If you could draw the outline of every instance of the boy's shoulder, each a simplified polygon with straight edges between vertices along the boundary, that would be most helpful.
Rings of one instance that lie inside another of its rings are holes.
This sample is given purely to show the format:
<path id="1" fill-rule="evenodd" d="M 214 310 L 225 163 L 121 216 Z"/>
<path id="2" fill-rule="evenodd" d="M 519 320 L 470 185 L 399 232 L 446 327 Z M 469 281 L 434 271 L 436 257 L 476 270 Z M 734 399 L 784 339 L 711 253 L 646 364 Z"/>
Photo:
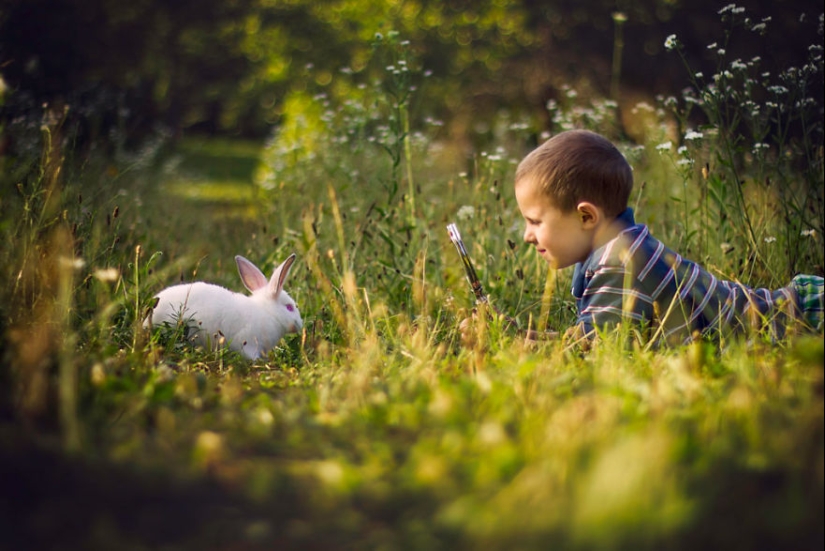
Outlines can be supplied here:
<path id="1" fill-rule="evenodd" d="M 594 268 L 598 266 L 609 266 L 624 267 L 640 258 L 654 253 L 658 247 L 665 247 L 659 240 L 652 236 L 648 227 L 643 224 L 635 224 L 625 228 L 613 239 L 594 252 L 587 263 L 589 268 Z"/>

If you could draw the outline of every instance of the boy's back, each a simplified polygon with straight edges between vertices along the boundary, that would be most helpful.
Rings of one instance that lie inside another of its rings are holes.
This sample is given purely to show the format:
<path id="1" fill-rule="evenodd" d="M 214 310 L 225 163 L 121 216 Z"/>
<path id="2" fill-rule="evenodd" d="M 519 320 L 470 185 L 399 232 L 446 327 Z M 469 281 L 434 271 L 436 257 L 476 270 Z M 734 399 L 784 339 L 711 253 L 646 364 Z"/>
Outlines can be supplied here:
<path id="1" fill-rule="evenodd" d="M 799 278 L 786 287 L 773 291 L 766 289 L 753 289 L 737 282 L 718 279 L 697 264 L 682 257 L 652 236 L 646 226 L 636 224 L 629 208 L 621 217 L 628 225 L 616 238 L 596 251 L 583 263 L 577 266 L 573 291 L 577 303 L 581 327 L 587 334 L 595 328 L 612 327 L 623 321 L 631 321 L 647 328 L 649 339 L 676 344 L 691 339 L 697 332 L 705 336 L 716 337 L 729 336 L 749 329 L 764 330 L 774 338 L 782 338 L 789 323 L 801 322 L 808 323 L 797 303 Z M 819 281 L 819 297 L 822 297 L 822 277 Z M 822 305 L 810 305 L 819 309 L 820 326 Z"/>

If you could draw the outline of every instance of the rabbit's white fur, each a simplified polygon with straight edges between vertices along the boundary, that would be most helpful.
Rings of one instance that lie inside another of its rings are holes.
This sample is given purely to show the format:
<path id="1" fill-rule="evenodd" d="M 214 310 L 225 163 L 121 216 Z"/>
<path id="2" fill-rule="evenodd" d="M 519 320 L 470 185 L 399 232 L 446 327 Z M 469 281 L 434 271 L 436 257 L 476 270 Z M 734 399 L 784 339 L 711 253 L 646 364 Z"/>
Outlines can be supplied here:
<path id="1" fill-rule="evenodd" d="M 295 257 L 294 253 L 276 268 L 269 281 L 254 264 L 239 255 L 235 258 L 243 284 L 253 293 L 249 295 L 237 293 L 216 285 L 200 282 L 181 284 L 164 289 L 156 297 L 158 302 L 147 322 L 156 327 L 166 323 L 174 326 L 180 322 L 187 323 L 189 330 L 187 338 L 194 344 L 214 349 L 225 344 L 248 359 L 253 360 L 266 355 L 281 339 L 285 334 L 301 331 L 303 323 L 295 302 L 282 288 Z"/>

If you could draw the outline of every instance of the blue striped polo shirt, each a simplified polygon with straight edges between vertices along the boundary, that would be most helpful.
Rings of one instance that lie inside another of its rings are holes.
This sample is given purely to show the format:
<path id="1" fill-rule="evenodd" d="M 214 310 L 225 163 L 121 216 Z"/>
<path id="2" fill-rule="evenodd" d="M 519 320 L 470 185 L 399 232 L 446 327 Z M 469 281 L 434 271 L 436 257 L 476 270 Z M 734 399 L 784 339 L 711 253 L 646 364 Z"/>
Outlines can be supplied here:
<path id="1" fill-rule="evenodd" d="M 595 330 L 611 329 L 619 323 L 628 321 L 645 329 L 647 339 L 674 344 L 688 342 L 697 333 L 710 337 L 729 336 L 749 329 L 768 330 L 773 338 L 781 338 L 785 332 L 785 325 L 798 315 L 796 291 L 790 286 L 773 291 L 766 289 L 754 289 L 737 282 L 718 279 L 697 264 L 680 256 L 651 235 L 647 226 L 635 223 L 632 210 L 627 208 L 617 219 L 626 226 L 618 236 L 592 253 L 585 262 L 576 265 L 573 284 L 573 294 L 577 301 L 578 322 L 587 335 Z"/>

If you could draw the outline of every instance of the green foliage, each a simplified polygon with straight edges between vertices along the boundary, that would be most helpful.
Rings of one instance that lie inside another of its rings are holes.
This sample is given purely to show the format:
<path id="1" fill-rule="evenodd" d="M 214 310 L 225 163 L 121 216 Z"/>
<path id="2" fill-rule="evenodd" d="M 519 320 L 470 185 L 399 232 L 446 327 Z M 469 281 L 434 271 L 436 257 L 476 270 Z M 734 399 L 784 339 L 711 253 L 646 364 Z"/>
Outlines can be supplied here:
<path id="1" fill-rule="evenodd" d="M 405 44 L 403 32 L 364 52 L 363 64 L 385 77 L 353 85 L 349 78 L 330 78 L 323 97 L 310 88 L 290 94 L 283 123 L 263 150 L 246 142 L 188 140 L 168 149 L 151 142 L 138 155 L 109 157 L 74 168 L 58 111 L 46 121 L 38 162 L 0 174 L 0 201 L 1 275 L 0 471 L 15 474 L 4 490 L 17 497 L 12 526 L 0 534 L 0 546 L 47 541 L 41 526 L 67 526 L 59 544 L 69 547 L 132 548 L 154 547 L 511 549 L 516 548 L 819 548 L 823 538 L 823 342 L 821 336 L 731 342 L 721 350 L 705 342 L 661 352 L 603 342 L 586 354 L 555 341 L 527 343 L 501 319 L 481 316 L 466 339 L 458 328 L 474 303 L 444 226 L 457 221 L 493 305 L 515 316 L 520 327 L 564 329 L 571 320 L 568 273 L 553 274 L 524 244 L 511 186 L 513 167 L 529 144 L 530 122 L 500 116 L 490 128 L 495 144 L 464 162 L 417 99 L 428 64 Z M 771 168 L 746 156 L 730 167 L 714 155 L 752 151 L 751 137 L 721 118 L 697 140 L 658 109 L 641 104 L 633 114 L 647 139 L 619 144 L 633 162 L 639 184 L 633 204 L 658 235 L 681 236 L 680 246 L 708 252 L 739 238 L 731 258 L 752 265 L 748 226 L 713 227 L 745 200 L 754 233 L 764 218 L 783 230 L 783 218 L 770 216 L 773 197 L 731 189 L 722 173 L 760 182 Z M 306 331 L 285 339 L 267 358 L 251 363 L 230 352 L 191 349 L 177 326 L 144 331 L 143 319 L 157 290 L 179 280 L 205 279 L 240 290 L 232 255 L 274 265 L 293 251 L 299 256 L 286 287 L 301 307 Z M 592 127 L 618 140 L 630 126 L 613 102 L 578 96 L 571 85 L 549 114 L 555 128 Z M 768 266 L 821 253 L 820 231 L 768 261 Z M 816 171 L 802 161 L 786 163 L 773 157 L 788 181 Z M 754 284 L 785 279 L 760 267 L 741 279 Z M 338 3 L 323 13 L 342 18 L 361 4 Z M 699 181 L 703 158 L 712 166 L 705 184 Z M 718 96 L 740 92 L 732 81 Z M 758 143 L 780 143 L 770 131 Z M 411 69 L 396 74 L 402 58 Z M 73 504 L 66 495 L 90 496 Z M 305 5 L 278 3 L 283 10 Z"/>
<path id="2" fill-rule="evenodd" d="M 684 186 L 698 186 L 700 202 L 691 207 L 684 197 L 686 227 L 690 216 L 699 218 L 696 252 L 713 262 L 753 277 L 755 272 L 775 285 L 802 271 L 824 265 L 822 251 L 810 246 L 810 239 L 825 232 L 825 204 L 822 149 L 823 145 L 822 90 L 823 75 L 822 16 L 818 22 L 801 17 L 800 30 L 811 40 L 806 59 L 800 59 L 801 66 L 778 67 L 759 56 L 748 57 L 736 43 L 742 33 L 758 34 L 769 44 L 784 40 L 784 36 L 773 34 L 771 16 L 755 21 L 745 8 L 730 5 L 718 11 L 726 28 L 723 39 L 707 46 L 717 57 L 716 72 L 709 77 L 691 68 L 676 36 L 667 37 L 666 47 L 677 52 L 687 69 L 691 84 L 680 100 L 670 97 L 663 102 L 675 112 L 680 133 L 677 165 L 682 165 Z M 748 260 L 734 267 L 724 261 L 723 255 L 736 248 L 749 251 Z M 710 244 L 722 242 L 724 250 L 710 250 Z M 697 126 L 693 111 L 701 110 L 702 117 Z M 731 50 L 745 56 L 732 59 Z M 787 253 L 777 255 L 776 248 Z"/>

